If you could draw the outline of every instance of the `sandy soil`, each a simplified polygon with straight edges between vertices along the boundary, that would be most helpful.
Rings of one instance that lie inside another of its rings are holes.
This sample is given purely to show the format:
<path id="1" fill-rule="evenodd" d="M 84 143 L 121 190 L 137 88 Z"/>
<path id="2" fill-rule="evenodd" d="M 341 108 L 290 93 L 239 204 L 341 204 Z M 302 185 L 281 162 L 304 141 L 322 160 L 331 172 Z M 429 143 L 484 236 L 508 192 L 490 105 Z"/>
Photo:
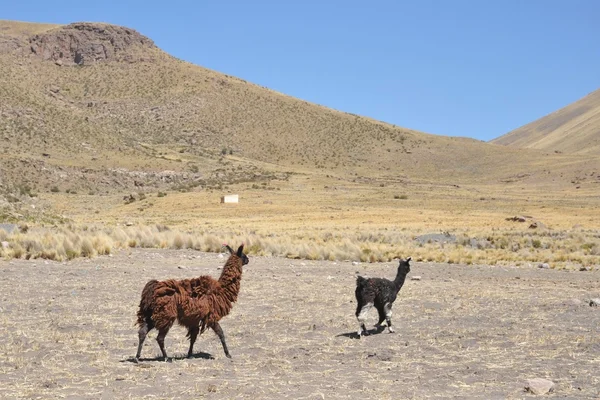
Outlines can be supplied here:
<path id="1" fill-rule="evenodd" d="M 206 274 L 217 276 L 226 258 L 194 251 L 132 250 L 105 257 L 60 263 L 37 260 L 0 261 L 0 392 L 3 398 L 84 399 L 138 398 L 367 399 L 453 398 L 496 399 L 534 397 L 524 391 L 526 379 L 541 377 L 557 383 L 549 398 L 600 398 L 600 308 L 587 305 L 590 298 L 600 297 L 600 271 L 572 271 L 415 263 L 394 307 L 395 333 L 382 332 L 357 340 L 354 291 L 356 273 L 393 278 L 398 263 L 362 264 L 252 257 L 244 272 L 240 297 L 231 314 L 221 321 L 233 359 L 226 359 L 217 336 L 208 331 L 197 340 L 194 359 L 186 359 L 187 345 L 184 329 L 175 326 L 165 340 L 172 362 L 158 361 L 159 350 L 153 330 L 145 344 L 140 365 L 132 362 L 138 343 L 134 317 L 142 288 L 148 279 L 182 278 Z M 377 322 L 374 309 L 369 322 Z M 409 279 L 421 275 L 420 281 Z"/>

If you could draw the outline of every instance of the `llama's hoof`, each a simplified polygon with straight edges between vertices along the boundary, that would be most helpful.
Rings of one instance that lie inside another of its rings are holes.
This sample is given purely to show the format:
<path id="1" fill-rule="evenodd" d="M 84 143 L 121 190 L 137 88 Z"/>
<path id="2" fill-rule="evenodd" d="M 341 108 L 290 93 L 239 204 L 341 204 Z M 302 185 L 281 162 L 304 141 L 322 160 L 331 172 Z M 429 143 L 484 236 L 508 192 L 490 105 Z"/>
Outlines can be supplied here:
<path id="1" fill-rule="evenodd" d="M 389 329 L 388 327 L 389 333 L 394 333 L 395 332 L 394 329 L 393 330 L 390 326 Z"/>
<path id="2" fill-rule="evenodd" d="M 139 361 L 139 357 L 135 357 L 133 361 L 134 363 L 139 364 L 140 360 Z"/>
<path id="3" fill-rule="evenodd" d="M 226 355 L 227 358 L 232 359 L 232 357 L 228 352 Z"/>

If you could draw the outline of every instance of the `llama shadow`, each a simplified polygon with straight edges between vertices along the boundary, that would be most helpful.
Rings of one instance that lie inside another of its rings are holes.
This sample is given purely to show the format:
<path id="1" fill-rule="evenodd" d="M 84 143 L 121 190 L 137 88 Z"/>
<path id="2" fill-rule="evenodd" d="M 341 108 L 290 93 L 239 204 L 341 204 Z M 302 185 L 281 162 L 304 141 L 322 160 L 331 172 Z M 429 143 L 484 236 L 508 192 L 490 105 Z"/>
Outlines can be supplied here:
<path id="1" fill-rule="evenodd" d="M 168 356 L 167 362 L 190 359 L 200 359 L 213 360 L 216 358 L 208 353 L 200 352 L 193 354 L 190 358 L 183 354 L 169 357 Z M 165 362 L 165 359 L 161 356 L 150 358 L 145 358 L 141 357 L 138 362 Z M 137 362 L 135 357 L 127 357 L 129 358 L 119 361 L 123 363 L 128 362 L 136 364 Z"/>
<path id="2" fill-rule="evenodd" d="M 368 334 L 362 336 L 369 336 L 379 334 L 383 332 L 386 328 L 385 326 L 380 326 L 382 327 L 378 327 L 371 329 L 367 330 Z M 336 337 L 344 337 L 352 339 L 360 339 L 360 338 L 356 331 L 345 333 L 344 333 L 336 335 Z"/>

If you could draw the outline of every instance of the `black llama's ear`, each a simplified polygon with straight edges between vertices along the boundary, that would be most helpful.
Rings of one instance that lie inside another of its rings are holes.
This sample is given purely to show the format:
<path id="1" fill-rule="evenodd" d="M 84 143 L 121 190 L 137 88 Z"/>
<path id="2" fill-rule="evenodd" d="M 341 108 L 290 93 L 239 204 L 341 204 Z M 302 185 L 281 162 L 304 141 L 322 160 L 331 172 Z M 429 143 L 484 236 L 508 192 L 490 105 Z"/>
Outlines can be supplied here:
<path id="1" fill-rule="evenodd" d="M 244 244 L 242 243 L 239 247 L 237 251 L 237 256 L 241 258 L 243 256 L 243 252 Z"/>
<path id="2" fill-rule="evenodd" d="M 223 244 L 223 247 L 227 248 L 227 249 L 230 253 L 232 255 L 234 254 L 234 250 L 227 244 Z"/>
<path id="3" fill-rule="evenodd" d="M 413 258 L 409 256 L 406 260 L 407 263 L 411 261 L 412 259 Z"/>

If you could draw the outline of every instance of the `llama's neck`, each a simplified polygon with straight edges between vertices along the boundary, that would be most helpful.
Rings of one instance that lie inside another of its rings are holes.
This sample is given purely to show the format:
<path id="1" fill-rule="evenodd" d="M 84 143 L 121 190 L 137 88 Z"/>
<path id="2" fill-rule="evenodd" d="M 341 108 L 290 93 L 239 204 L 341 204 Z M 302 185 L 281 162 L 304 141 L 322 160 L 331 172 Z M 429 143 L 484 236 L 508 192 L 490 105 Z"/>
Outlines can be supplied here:
<path id="1" fill-rule="evenodd" d="M 221 275 L 218 280 L 221 286 L 221 287 L 229 289 L 231 291 L 235 292 L 239 291 L 240 284 L 242 272 L 242 263 L 240 259 L 236 256 L 232 255 L 228 260 L 223 268 Z"/>
<path id="2" fill-rule="evenodd" d="M 396 288 L 396 292 L 398 292 L 400 290 L 404 283 L 407 275 L 408 273 L 407 271 L 401 270 L 399 269 L 397 273 L 396 277 L 394 281 L 394 284 Z"/>
<path id="3" fill-rule="evenodd" d="M 235 265 L 230 266 L 225 266 L 218 280 L 221 286 L 227 286 L 233 283 L 241 281 L 242 268 Z"/>

